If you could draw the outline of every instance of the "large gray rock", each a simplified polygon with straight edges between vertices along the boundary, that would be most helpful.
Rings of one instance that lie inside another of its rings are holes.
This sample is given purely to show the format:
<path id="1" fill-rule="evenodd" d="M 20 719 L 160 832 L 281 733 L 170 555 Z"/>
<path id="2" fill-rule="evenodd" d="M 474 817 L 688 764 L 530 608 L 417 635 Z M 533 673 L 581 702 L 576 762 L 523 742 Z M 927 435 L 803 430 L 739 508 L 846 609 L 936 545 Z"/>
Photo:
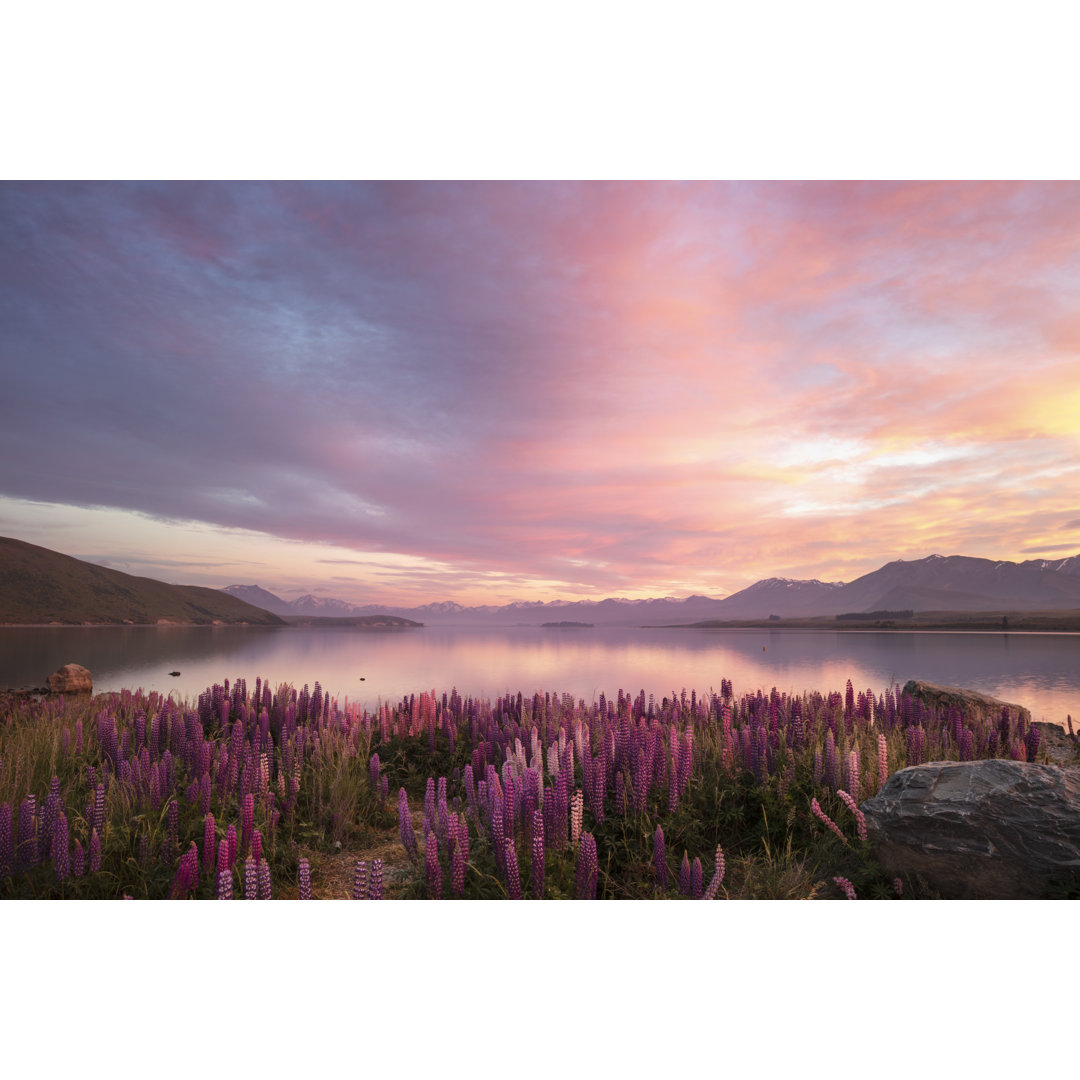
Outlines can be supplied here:
<path id="1" fill-rule="evenodd" d="M 47 681 L 49 692 L 54 694 L 65 693 L 92 693 L 92 680 L 90 671 L 81 665 L 75 664 L 66 664 L 49 676 Z"/>
<path id="2" fill-rule="evenodd" d="M 1006 702 L 973 690 L 943 686 L 912 679 L 904 685 L 902 693 L 921 700 L 930 708 L 947 709 L 956 706 L 968 717 L 994 721 L 1000 719 L 1003 707 L 1008 707 L 1013 721 L 1022 719 L 1026 725 L 1031 722 L 1030 710 L 1020 705 Z"/>
<path id="3" fill-rule="evenodd" d="M 862 804 L 875 857 L 888 876 L 910 876 L 944 899 L 1013 899 L 1044 898 L 1058 885 L 1080 884 L 1080 769 L 996 759 L 970 762 L 936 762 L 905 768 L 892 775 L 878 794 Z"/>

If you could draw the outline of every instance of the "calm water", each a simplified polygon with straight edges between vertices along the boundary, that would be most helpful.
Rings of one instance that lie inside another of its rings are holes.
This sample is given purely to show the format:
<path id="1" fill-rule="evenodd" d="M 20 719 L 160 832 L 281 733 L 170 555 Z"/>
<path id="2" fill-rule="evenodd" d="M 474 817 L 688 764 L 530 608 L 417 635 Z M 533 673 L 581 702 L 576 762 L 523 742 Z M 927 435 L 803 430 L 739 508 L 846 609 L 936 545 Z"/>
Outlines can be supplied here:
<path id="1" fill-rule="evenodd" d="M 706 692 L 730 678 L 737 694 L 775 686 L 781 691 L 842 690 L 849 677 L 857 689 L 881 690 L 911 678 L 975 689 L 1029 707 L 1034 718 L 1064 723 L 1067 713 L 1080 721 L 1080 635 L 975 633 L 898 633 L 761 630 L 722 631 L 615 628 L 560 630 L 523 627 L 490 629 L 426 627 L 420 630 L 383 632 L 338 628 L 119 627 L 0 629 L 0 687 L 43 685 L 48 674 L 69 661 L 88 667 L 98 691 L 140 687 L 193 698 L 212 683 L 244 676 L 252 687 L 256 677 L 301 686 L 318 680 L 333 696 L 372 707 L 420 690 L 448 691 L 455 686 L 462 695 L 494 697 L 508 691 L 568 693 L 591 702 L 603 691 L 611 697 L 620 689 L 663 696 L 684 688 Z"/>

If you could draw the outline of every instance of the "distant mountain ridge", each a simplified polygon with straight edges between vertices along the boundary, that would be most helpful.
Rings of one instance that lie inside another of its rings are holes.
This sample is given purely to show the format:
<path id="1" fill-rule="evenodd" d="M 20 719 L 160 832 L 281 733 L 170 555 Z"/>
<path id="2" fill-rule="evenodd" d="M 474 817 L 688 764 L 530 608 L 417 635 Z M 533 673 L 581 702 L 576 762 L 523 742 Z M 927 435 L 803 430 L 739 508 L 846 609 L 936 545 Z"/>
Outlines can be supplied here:
<path id="1" fill-rule="evenodd" d="M 934 555 L 918 560 L 896 560 L 849 583 L 769 577 L 721 600 L 697 595 L 680 600 L 669 597 L 640 600 L 609 598 L 597 601 L 518 601 L 502 605 L 465 606 L 448 600 L 414 607 L 354 604 L 310 595 L 288 602 L 256 586 L 232 585 L 222 590 L 279 615 L 326 615 L 349 616 L 390 614 L 434 624 L 539 625 L 554 618 L 569 620 L 580 618 L 596 625 L 633 625 L 721 620 L 815 617 L 886 610 L 941 611 L 1052 610 L 1080 609 L 1080 555 L 1055 560 L 1035 559 L 1020 563 L 963 556 Z"/>

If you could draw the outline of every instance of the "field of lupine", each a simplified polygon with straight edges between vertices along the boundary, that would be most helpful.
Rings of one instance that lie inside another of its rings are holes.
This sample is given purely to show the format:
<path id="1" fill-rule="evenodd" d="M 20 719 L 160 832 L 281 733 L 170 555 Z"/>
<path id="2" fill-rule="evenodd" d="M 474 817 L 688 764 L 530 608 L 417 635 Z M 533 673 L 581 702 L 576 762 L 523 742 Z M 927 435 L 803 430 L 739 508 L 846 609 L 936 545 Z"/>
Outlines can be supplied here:
<path id="1" fill-rule="evenodd" d="M 372 712 L 332 700 L 321 691 L 238 681 L 210 687 L 192 704 L 141 691 L 79 698 L 0 699 L 0 898 L 309 899 L 325 864 L 347 857 L 352 881 L 339 898 L 677 899 L 918 897 L 912 882 L 884 878 L 872 860 L 859 807 L 897 769 L 920 762 L 1005 756 L 1031 761 L 1039 756 L 1039 732 L 1007 714 L 987 724 L 952 711 L 936 712 L 896 690 L 793 695 L 761 691 L 736 697 L 725 679 L 718 694 L 674 693 L 658 701 L 643 692 L 586 702 L 554 694 L 510 695 L 489 701 L 427 691 Z M 366 857 L 365 852 L 390 835 L 394 857 Z"/>

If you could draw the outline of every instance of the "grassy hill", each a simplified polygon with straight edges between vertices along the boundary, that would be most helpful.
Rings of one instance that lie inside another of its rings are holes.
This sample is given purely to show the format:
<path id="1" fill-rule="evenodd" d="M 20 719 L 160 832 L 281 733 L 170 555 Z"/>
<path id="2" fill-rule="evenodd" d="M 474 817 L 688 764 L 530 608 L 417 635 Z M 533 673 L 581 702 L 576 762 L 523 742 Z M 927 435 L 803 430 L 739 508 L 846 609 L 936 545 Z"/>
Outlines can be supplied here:
<path id="1" fill-rule="evenodd" d="M 104 623 L 155 624 L 162 621 L 186 624 L 234 624 L 283 625 L 280 617 L 244 602 L 217 589 L 167 584 L 150 578 L 137 577 L 88 563 L 14 538 L 0 537 L 0 624 L 71 624 Z"/>

